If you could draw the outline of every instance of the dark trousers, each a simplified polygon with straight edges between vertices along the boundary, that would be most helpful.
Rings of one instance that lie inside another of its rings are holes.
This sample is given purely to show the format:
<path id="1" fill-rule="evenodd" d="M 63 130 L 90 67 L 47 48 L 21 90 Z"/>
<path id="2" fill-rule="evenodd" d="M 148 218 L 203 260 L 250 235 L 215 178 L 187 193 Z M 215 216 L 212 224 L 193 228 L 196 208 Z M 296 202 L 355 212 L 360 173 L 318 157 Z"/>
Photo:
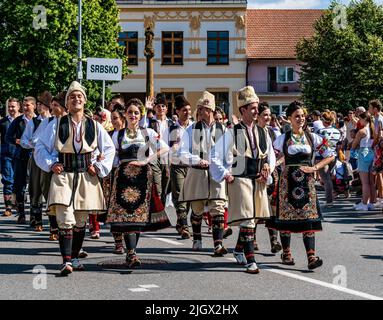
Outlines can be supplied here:
<path id="1" fill-rule="evenodd" d="M 168 174 L 169 170 L 169 165 L 163 164 L 160 163 L 160 159 L 154 163 L 151 163 L 151 167 L 153 172 L 153 182 L 155 183 L 157 190 L 158 194 L 161 198 L 161 202 L 165 205 L 166 199 L 167 194 L 170 192 L 170 178 Z"/>
<path id="2" fill-rule="evenodd" d="M 1 174 L 2 176 L 1 181 L 3 185 L 3 191 L 5 206 L 7 208 L 11 208 L 12 206 L 12 199 L 11 201 L 13 191 L 14 179 L 14 160 L 12 157 L 6 156 L 1 155 L 0 166 L 1 164 Z"/>
<path id="3" fill-rule="evenodd" d="M 179 197 L 186 177 L 188 168 L 179 166 L 171 165 L 170 172 L 172 199 L 176 210 L 177 216 L 177 225 L 180 227 L 187 227 L 187 216 L 189 211 L 190 205 L 188 202 L 179 201 Z"/>
<path id="4" fill-rule="evenodd" d="M 26 187 L 27 183 L 28 167 L 29 158 L 17 158 L 15 159 L 14 174 L 14 178 L 13 193 L 15 194 L 16 198 L 16 203 L 18 207 L 18 209 L 20 209 L 24 207 L 24 200 Z M 24 212 L 18 212 L 24 214 Z"/>

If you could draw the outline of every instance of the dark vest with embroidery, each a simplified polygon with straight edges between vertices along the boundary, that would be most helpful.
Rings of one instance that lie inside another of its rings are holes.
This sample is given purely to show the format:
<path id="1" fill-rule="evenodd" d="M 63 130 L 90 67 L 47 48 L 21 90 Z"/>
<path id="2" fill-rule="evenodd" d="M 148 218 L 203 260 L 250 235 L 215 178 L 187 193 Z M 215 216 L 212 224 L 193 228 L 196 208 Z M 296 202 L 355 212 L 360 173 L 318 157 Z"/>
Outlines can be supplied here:
<path id="1" fill-rule="evenodd" d="M 119 148 L 118 152 L 120 161 L 135 160 L 141 160 L 137 158 L 139 158 L 140 146 L 136 144 L 131 144 L 128 148 L 124 149 L 122 147 L 122 143 L 126 129 L 121 129 L 118 133 L 118 142 Z M 146 146 L 145 147 L 145 157 L 149 157 L 149 153 L 150 143 L 148 134 L 146 129 L 141 127 L 139 129 L 144 137 Z"/>
<path id="2" fill-rule="evenodd" d="M 248 133 L 247 128 L 242 122 L 234 126 L 234 136 L 233 159 L 232 172 L 233 176 L 238 177 L 257 179 L 259 177 L 264 164 L 268 163 L 267 148 L 267 132 L 262 128 L 256 125 L 253 128 L 253 143 L 257 149 L 256 157 L 254 157 L 249 134 Z"/>
<path id="3" fill-rule="evenodd" d="M 82 125 L 84 128 L 82 139 L 82 146 L 79 152 L 76 151 L 74 143 L 74 136 L 70 116 L 66 115 L 57 120 L 58 124 L 55 146 L 56 149 L 59 153 L 59 162 L 62 163 L 66 172 L 85 172 L 91 164 L 92 153 L 97 147 L 97 138 L 96 125 L 95 121 L 90 118 L 86 117 L 82 121 Z"/>
<path id="4" fill-rule="evenodd" d="M 314 150 L 314 145 L 313 140 L 310 133 L 306 131 L 304 133 L 309 144 L 311 148 L 311 152 L 310 153 L 306 153 L 300 152 L 294 155 L 289 154 L 288 151 L 288 143 L 291 138 L 292 132 L 293 131 L 287 131 L 285 135 L 285 137 L 283 147 L 283 153 L 285 157 L 285 165 L 305 165 L 312 166 L 313 162 Z"/>

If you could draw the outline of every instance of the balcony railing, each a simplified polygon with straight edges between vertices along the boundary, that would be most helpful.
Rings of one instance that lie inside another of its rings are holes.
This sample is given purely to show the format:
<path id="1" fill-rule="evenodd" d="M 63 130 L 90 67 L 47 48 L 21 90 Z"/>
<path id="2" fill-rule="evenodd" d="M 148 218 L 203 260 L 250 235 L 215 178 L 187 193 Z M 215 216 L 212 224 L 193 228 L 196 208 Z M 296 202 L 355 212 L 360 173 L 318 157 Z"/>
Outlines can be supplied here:
<path id="1" fill-rule="evenodd" d="M 249 81 L 249 85 L 253 86 L 255 90 L 256 93 L 265 94 L 273 94 L 271 93 L 279 94 L 298 93 L 302 92 L 301 91 L 299 84 L 295 82 L 296 83 L 278 83 L 275 81 Z"/>

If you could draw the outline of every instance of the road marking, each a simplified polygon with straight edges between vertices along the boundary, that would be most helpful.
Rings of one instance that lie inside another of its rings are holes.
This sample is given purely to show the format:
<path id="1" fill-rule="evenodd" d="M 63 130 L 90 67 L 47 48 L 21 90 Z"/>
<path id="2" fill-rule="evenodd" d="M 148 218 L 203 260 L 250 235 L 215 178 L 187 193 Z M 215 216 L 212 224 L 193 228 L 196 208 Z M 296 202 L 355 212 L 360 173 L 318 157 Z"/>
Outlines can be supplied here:
<path id="1" fill-rule="evenodd" d="M 325 287 L 336 290 L 342 292 L 357 296 L 367 299 L 372 300 L 383 300 L 383 298 L 358 291 L 350 289 L 318 280 L 298 275 L 288 272 L 271 268 L 272 267 L 265 266 L 264 270 L 268 271 L 289 277 L 304 281 Z"/>
<path id="2" fill-rule="evenodd" d="M 261 269 L 278 274 L 284 276 L 296 279 L 314 284 L 335 290 L 367 299 L 372 300 L 383 300 L 383 297 L 380 297 L 369 294 L 362 292 L 350 289 L 322 281 L 294 274 L 286 271 L 275 269 L 267 265 L 263 264 L 260 268 Z M 225 258 L 230 261 L 236 262 L 236 258 Z"/>
<path id="3" fill-rule="evenodd" d="M 154 236 L 149 235 L 145 235 L 144 237 L 148 237 L 153 239 L 156 240 L 164 242 L 170 244 L 181 246 L 184 244 L 182 243 L 171 240 L 163 238 L 161 238 Z"/>
<path id="4" fill-rule="evenodd" d="M 147 292 L 151 291 L 144 288 L 129 288 L 131 289 L 127 289 L 130 290 L 132 292 Z"/>
<path id="5" fill-rule="evenodd" d="M 154 288 L 159 288 L 159 286 L 152 284 L 148 284 L 150 285 L 139 285 L 139 287 L 147 289 Z"/>

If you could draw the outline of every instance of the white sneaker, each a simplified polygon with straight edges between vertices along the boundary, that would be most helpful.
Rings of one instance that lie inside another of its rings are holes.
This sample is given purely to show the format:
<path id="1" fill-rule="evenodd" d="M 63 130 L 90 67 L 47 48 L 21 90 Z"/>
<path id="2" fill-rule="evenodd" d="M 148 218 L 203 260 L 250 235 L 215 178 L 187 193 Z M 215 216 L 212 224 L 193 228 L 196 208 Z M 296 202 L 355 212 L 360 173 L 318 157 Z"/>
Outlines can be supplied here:
<path id="1" fill-rule="evenodd" d="M 239 265 L 245 265 L 247 264 L 247 260 L 245 256 L 244 252 L 239 252 L 233 251 L 233 253 L 234 257 Z"/>
<path id="2" fill-rule="evenodd" d="M 75 258 L 71 260 L 72 266 L 74 271 L 81 271 L 85 270 L 85 268 L 78 258 Z"/>
<path id="3" fill-rule="evenodd" d="M 246 265 L 246 271 L 244 272 L 248 273 L 253 274 L 258 274 L 260 271 L 256 263 L 254 262 L 251 263 Z"/>
<path id="4" fill-rule="evenodd" d="M 354 209 L 357 211 L 368 211 L 369 209 L 368 205 L 366 205 L 361 202 L 361 203 L 358 204 L 354 206 Z"/>
<path id="5" fill-rule="evenodd" d="M 195 251 L 199 251 L 202 250 L 202 240 L 194 240 L 193 243 L 193 247 L 191 248 Z"/>

